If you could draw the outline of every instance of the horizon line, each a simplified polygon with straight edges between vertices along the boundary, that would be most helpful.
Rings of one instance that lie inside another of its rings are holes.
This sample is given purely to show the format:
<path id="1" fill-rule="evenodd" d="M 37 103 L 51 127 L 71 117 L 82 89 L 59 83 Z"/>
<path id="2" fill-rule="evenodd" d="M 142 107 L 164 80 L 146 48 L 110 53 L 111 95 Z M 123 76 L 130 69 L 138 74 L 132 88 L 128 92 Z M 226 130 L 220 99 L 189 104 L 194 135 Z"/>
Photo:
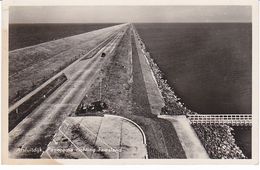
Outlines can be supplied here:
<path id="1" fill-rule="evenodd" d="M 41 22 L 37 23 L 33 22 L 23 22 L 19 23 L 21 22 L 8 23 L 11 24 L 124 24 L 129 23 L 134 24 L 143 23 L 147 24 L 145 23 L 163 23 L 161 24 L 165 23 L 167 24 L 168 23 L 252 23 L 252 21 L 247 21 L 249 22 L 245 21 L 246 22 L 239 21 L 241 22 L 235 21 L 230 21 L 226 22 L 228 21 L 216 22 L 212 22 L 208 21 L 210 22 Z"/>

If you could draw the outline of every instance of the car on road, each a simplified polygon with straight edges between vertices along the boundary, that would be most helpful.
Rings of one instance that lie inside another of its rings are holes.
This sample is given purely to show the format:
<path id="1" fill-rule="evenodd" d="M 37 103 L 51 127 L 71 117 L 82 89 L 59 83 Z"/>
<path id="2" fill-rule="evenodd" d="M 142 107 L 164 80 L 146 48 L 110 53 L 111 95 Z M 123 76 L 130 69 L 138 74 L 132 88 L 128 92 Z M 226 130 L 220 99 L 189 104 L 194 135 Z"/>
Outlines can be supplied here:
<path id="1" fill-rule="evenodd" d="M 106 53 L 102 52 L 101 57 L 105 57 L 106 55 Z"/>

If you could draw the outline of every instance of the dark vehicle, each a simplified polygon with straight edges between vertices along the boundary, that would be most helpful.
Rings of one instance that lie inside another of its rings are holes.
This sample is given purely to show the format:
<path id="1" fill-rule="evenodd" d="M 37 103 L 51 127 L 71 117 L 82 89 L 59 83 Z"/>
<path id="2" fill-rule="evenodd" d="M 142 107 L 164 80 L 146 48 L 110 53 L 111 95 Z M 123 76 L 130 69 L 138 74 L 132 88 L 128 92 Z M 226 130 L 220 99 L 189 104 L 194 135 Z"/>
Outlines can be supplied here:
<path id="1" fill-rule="evenodd" d="M 92 115 L 91 113 L 99 112 L 103 112 L 102 111 L 107 109 L 108 107 L 106 103 L 101 101 L 95 101 L 97 102 L 93 102 L 89 104 L 80 104 L 76 112 L 76 115 Z"/>
<path id="2" fill-rule="evenodd" d="M 107 104 L 105 102 L 99 101 L 95 101 L 97 102 L 94 102 L 88 105 L 87 107 L 87 111 L 91 111 L 94 112 L 98 111 L 102 111 L 108 108 Z"/>
<path id="3" fill-rule="evenodd" d="M 102 52 L 101 57 L 105 57 L 106 55 L 106 53 Z"/>

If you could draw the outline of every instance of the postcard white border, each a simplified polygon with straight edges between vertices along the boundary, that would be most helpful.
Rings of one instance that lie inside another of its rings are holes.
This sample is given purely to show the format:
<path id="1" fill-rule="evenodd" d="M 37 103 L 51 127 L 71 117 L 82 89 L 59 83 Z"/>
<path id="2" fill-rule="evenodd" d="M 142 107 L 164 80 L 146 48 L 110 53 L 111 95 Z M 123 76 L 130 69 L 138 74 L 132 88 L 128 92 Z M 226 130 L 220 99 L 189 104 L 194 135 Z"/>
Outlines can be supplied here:
<path id="1" fill-rule="evenodd" d="M 259 23 L 258 12 L 258 0 L 72 0 L 23 0 L 4 0 L 2 3 L 2 162 L 5 164 L 259 164 L 259 107 L 258 109 L 259 100 L 258 96 L 259 92 L 259 70 L 258 66 L 259 62 L 258 53 L 258 27 Z M 184 5 L 191 6 L 198 5 L 196 6 L 205 5 L 248 5 L 252 7 L 252 38 L 253 42 L 252 47 L 252 55 L 253 53 L 252 61 L 252 109 L 253 119 L 252 134 L 252 159 L 223 160 L 211 159 L 207 160 L 199 159 L 161 159 L 139 160 L 134 159 L 112 160 L 104 160 L 106 159 L 98 160 L 80 160 L 60 159 L 54 160 L 32 159 L 12 159 L 8 158 L 8 132 L 7 128 L 8 116 L 8 63 L 8 18 L 9 12 L 8 10 L 10 6 L 84 6 L 114 6 L 118 5 L 129 6 L 136 6 L 141 5 L 148 6 L 155 5 L 153 6 L 162 5 Z"/>

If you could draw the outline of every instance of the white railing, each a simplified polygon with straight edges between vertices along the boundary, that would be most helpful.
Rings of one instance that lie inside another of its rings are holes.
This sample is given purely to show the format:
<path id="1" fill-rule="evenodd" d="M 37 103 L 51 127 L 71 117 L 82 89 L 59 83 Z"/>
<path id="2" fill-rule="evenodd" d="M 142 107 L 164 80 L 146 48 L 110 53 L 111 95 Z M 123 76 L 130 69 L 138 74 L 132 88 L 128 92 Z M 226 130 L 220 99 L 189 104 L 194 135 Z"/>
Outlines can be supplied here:
<path id="1" fill-rule="evenodd" d="M 194 124 L 216 124 L 221 125 L 226 124 L 234 126 L 252 126 L 252 114 L 188 114 L 187 116 L 191 123 Z"/>

